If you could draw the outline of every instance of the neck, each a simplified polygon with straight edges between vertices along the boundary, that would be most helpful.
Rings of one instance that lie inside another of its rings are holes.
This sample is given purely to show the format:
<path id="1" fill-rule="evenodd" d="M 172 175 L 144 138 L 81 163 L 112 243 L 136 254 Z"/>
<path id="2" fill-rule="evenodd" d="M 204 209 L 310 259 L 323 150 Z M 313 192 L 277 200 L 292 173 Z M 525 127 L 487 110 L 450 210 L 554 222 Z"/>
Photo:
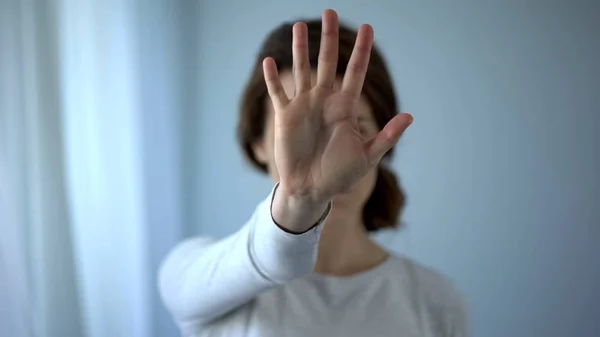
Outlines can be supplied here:
<path id="1" fill-rule="evenodd" d="M 332 211 L 322 230 L 320 239 L 316 267 L 315 265 L 314 272 L 321 274 L 341 276 L 347 276 L 361 272 L 370 269 L 383 262 L 388 256 L 387 252 L 377 244 L 371 240 L 365 228 L 362 220 L 362 216 L 354 216 L 352 217 Z"/>

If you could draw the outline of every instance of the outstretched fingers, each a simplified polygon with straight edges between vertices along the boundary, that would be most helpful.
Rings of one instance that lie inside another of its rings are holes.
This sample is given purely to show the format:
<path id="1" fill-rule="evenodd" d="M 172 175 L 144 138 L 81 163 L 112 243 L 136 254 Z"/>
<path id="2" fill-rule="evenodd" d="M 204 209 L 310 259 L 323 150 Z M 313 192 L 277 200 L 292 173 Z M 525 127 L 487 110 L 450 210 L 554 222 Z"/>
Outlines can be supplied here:
<path id="1" fill-rule="evenodd" d="M 286 105 L 289 103 L 289 99 L 282 85 L 277 68 L 276 64 L 273 58 L 268 57 L 263 60 L 263 69 L 264 77 L 268 92 L 274 105 L 281 107 Z"/>
<path id="2" fill-rule="evenodd" d="M 377 164 L 386 153 L 396 144 L 403 133 L 409 127 L 413 120 L 412 116 L 406 113 L 402 113 L 397 115 L 391 120 L 386 125 L 375 137 L 366 142 L 365 146 L 368 155 L 369 161 L 373 166 Z"/>

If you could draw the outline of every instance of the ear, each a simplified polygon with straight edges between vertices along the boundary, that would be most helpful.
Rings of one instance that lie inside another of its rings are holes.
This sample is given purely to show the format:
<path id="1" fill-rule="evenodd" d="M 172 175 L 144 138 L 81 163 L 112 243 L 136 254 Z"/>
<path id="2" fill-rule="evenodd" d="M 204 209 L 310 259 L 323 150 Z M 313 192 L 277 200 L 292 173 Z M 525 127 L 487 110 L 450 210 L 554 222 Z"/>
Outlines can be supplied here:
<path id="1" fill-rule="evenodd" d="M 267 165 L 268 160 L 264 142 L 263 140 L 259 140 L 261 141 L 254 142 L 252 145 L 252 149 L 254 156 L 259 163 L 263 165 Z"/>

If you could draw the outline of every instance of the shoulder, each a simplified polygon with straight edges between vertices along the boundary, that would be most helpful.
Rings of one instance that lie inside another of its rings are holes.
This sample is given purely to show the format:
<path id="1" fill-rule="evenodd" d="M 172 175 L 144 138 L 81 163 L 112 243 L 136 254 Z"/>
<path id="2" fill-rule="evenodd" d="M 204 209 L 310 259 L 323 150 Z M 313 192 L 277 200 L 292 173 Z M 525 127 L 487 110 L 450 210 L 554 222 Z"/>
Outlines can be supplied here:
<path id="1" fill-rule="evenodd" d="M 432 268 L 405 257 L 399 257 L 403 262 L 406 268 L 418 285 L 422 296 L 423 295 L 429 304 L 442 307 L 453 307 L 460 308 L 466 305 L 463 295 L 452 280 L 438 271 Z"/>
<path id="2" fill-rule="evenodd" d="M 468 328 L 468 306 L 465 298 L 463 294 L 452 280 L 438 271 L 406 257 L 396 256 L 395 258 L 403 265 L 403 269 L 409 276 L 412 281 L 412 286 L 419 297 L 419 301 L 424 305 L 426 310 L 434 320 L 438 329 L 444 331 L 443 335 L 456 336 L 466 336 Z"/>

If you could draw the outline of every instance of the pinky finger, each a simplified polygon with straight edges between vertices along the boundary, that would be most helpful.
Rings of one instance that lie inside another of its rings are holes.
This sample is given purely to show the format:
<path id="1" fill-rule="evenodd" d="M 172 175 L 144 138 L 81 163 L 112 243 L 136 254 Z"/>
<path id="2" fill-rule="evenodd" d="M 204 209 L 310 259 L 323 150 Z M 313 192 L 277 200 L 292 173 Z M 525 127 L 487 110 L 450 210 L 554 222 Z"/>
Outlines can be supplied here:
<path id="1" fill-rule="evenodd" d="M 281 83 L 278 72 L 276 64 L 273 58 L 268 57 L 263 60 L 263 69 L 264 77 L 268 92 L 274 105 L 283 106 L 287 105 L 290 102 Z"/>

